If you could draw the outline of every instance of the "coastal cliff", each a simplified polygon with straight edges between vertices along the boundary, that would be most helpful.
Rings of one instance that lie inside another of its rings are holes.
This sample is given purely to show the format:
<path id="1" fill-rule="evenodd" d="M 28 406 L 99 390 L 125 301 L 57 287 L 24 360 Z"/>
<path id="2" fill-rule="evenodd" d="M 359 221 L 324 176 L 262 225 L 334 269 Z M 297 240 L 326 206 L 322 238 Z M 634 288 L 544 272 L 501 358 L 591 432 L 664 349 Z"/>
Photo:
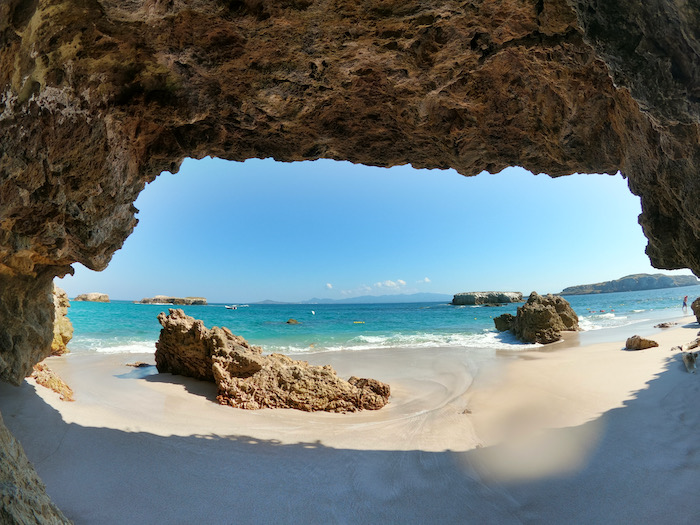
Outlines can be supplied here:
<path id="1" fill-rule="evenodd" d="M 577 295 L 647 290 L 668 288 L 697 285 L 700 284 L 695 276 L 672 276 L 660 274 L 636 274 L 626 276 L 616 280 L 592 284 L 574 286 L 565 288 L 559 295 Z"/>

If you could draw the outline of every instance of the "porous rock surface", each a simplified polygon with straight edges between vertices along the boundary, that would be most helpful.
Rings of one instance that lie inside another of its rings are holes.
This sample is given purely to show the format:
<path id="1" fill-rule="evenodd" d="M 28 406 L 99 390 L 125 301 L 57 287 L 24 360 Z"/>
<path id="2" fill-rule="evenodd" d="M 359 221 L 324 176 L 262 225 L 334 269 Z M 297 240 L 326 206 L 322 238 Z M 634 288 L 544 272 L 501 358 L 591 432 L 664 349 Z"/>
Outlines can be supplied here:
<path id="1" fill-rule="evenodd" d="M 520 302 L 524 299 L 521 292 L 463 292 L 453 295 L 452 305 L 470 305 L 493 304 Z"/>
<path id="2" fill-rule="evenodd" d="M 70 302 L 65 291 L 54 284 L 53 293 L 53 298 L 55 311 L 54 316 L 54 335 L 51 347 L 51 355 L 61 355 L 68 352 L 67 345 L 71 339 L 73 334 L 73 327 L 71 322 L 67 315 L 68 308 L 70 307 Z"/>
<path id="3" fill-rule="evenodd" d="M 4 525 L 22 525 L 26 524 L 49 525 L 67 524 L 71 523 L 51 501 L 45 491 L 45 487 L 31 464 L 27 458 L 21 445 L 12 435 L 4 424 L 2 416 L 0 414 L 0 522 Z"/>
<path id="4" fill-rule="evenodd" d="M 525 342 L 547 344 L 560 340 L 562 331 L 579 331 L 578 317 L 567 301 L 561 297 L 550 294 L 542 296 L 533 291 L 525 304 L 517 309 L 516 317 L 506 313 L 494 319 L 495 326 L 499 331 L 511 330 L 516 337 Z"/>
<path id="5" fill-rule="evenodd" d="M 223 404 L 246 409 L 275 408 L 293 408 L 306 411 L 352 412 L 364 409 L 375 410 L 384 406 L 388 401 L 391 389 L 388 385 L 373 379 L 364 379 L 352 377 L 347 381 L 339 378 L 331 366 L 312 366 L 304 361 L 297 361 L 280 354 L 263 355 L 260 347 L 251 345 L 241 337 L 232 334 L 228 329 L 216 327 L 207 329 L 201 320 L 196 320 L 178 309 L 169 309 L 169 316 L 164 313 L 159 314 L 158 319 L 162 326 L 155 356 L 158 371 L 193 377 L 198 379 L 214 381 L 218 389 L 218 401 Z"/>
<path id="6" fill-rule="evenodd" d="M 100 302 L 104 302 L 106 303 L 110 302 L 108 294 L 101 293 L 97 292 L 86 293 L 77 295 L 74 299 L 74 301 Z"/>

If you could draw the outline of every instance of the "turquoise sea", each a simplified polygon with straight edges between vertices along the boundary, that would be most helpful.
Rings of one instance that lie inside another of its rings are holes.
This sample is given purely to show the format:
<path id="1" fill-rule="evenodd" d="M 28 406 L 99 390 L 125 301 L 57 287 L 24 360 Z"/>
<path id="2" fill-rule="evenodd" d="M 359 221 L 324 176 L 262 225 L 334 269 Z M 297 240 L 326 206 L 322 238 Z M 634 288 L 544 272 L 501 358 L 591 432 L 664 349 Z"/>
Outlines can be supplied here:
<path id="1" fill-rule="evenodd" d="M 518 342 L 509 334 L 495 331 L 492 318 L 505 313 L 515 314 L 517 304 L 498 307 L 478 306 L 456 306 L 446 303 L 398 303 L 394 304 L 313 304 L 239 305 L 236 310 L 226 309 L 224 304 L 182 307 L 187 314 L 204 321 L 207 327 L 222 326 L 262 347 L 264 351 L 292 354 L 332 351 L 359 351 L 372 349 L 453 347 L 488 354 L 500 349 L 516 350 L 531 347 Z M 173 306 L 136 304 L 126 301 L 96 303 L 72 301 L 68 315 L 74 326 L 74 335 L 68 346 L 72 353 L 133 353 L 154 352 L 160 329 L 156 315 Z M 612 339 L 618 327 L 628 327 L 641 335 L 659 322 L 676 320 L 686 314 L 681 309 L 683 295 L 689 295 L 689 305 L 700 293 L 700 286 L 671 289 L 565 297 L 578 314 L 582 330 L 581 342 L 585 344 L 586 338 L 605 339 L 606 332 Z M 296 319 L 300 324 L 286 324 L 289 318 Z"/>

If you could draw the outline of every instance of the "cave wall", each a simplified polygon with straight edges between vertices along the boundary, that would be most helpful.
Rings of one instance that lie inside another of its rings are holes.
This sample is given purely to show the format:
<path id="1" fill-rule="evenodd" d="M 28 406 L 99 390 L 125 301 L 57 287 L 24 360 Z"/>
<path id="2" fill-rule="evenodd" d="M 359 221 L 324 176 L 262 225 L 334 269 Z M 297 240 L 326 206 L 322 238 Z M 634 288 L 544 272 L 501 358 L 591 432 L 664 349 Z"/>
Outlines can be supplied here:
<path id="1" fill-rule="evenodd" d="M 557 177 L 575 172 L 623 173 L 644 207 L 639 221 L 650 242 L 647 251 L 655 267 L 700 269 L 697 157 L 699 152 L 697 87 L 698 7 L 659 1 L 474 0 L 470 1 L 403 0 L 0 0 L 0 379 L 18 383 L 47 352 L 51 341 L 51 278 L 67 274 L 75 261 L 101 271 L 136 225 L 134 201 L 146 183 L 163 170 L 177 171 L 182 158 L 210 155 L 232 160 L 269 156 L 284 161 L 329 158 L 381 166 L 411 163 L 416 167 L 453 168 L 466 176 L 516 165 Z"/>

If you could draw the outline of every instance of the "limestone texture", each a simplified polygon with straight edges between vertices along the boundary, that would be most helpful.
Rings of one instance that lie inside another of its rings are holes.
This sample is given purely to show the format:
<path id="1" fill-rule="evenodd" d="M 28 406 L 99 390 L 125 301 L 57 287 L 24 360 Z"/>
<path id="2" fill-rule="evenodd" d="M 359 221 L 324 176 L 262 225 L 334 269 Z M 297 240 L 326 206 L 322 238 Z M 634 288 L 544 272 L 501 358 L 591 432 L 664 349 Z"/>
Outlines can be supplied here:
<path id="1" fill-rule="evenodd" d="M 453 305 L 471 305 L 494 304 L 522 302 L 523 298 L 522 293 L 518 292 L 463 292 L 454 295 L 452 302 Z"/>
<path id="2" fill-rule="evenodd" d="M 88 293 L 80 294 L 73 299 L 75 301 L 101 302 L 106 302 L 106 303 L 110 302 L 108 294 L 101 293 L 97 292 Z"/>
<path id="3" fill-rule="evenodd" d="M 4 525 L 55 525 L 71 523 L 51 501 L 45 491 L 45 487 L 31 464 L 27 458 L 22 447 L 7 429 L 0 414 L 0 522 Z"/>
<path id="4" fill-rule="evenodd" d="M 630 336 L 626 341 L 625 348 L 628 350 L 640 350 L 660 346 L 657 342 L 650 339 L 644 338 L 638 335 Z"/>
<path id="5" fill-rule="evenodd" d="M 352 412 L 364 409 L 375 410 L 384 406 L 388 401 L 390 394 L 390 386 L 377 380 L 352 377 L 346 381 L 338 377 L 334 369 L 329 366 L 311 366 L 307 362 L 294 360 L 281 354 L 262 355 L 261 348 L 250 344 L 242 338 L 231 333 L 228 329 L 216 327 L 207 330 L 202 321 L 188 316 L 180 309 L 169 309 L 169 316 L 164 313 L 159 314 L 158 319 L 163 327 L 158 341 L 155 357 L 157 369 L 162 373 L 167 372 L 213 381 L 217 384 L 219 403 L 245 409 L 278 408 L 291 408 L 306 411 Z"/>
<path id="6" fill-rule="evenodd" d="M 525 342 L 547 344 L 560 340 L 562 331 L 579 331 L 578 317 L 567 301 L 561 297 L 550 294 L 542 296 L 533 291 L 525 304 L 517 309 L 516 316 L 505 317 L 501 316 L 494 320 L 497 329 L 502 330 L 509 321 L 509 329 L 521 340 Z"/>
<path id="7" fill-rule="evenodd" d="M 70 307 L 70 302 L 65 291 L 54 284 L 53 292 L 54 310 L 53 340 L 51 344 L 51 355 L 61 355 L 68 352 L 67 344 L 71 340 L 73 333 L 73 327 L 71 322 L 67 315 L 68 308 Z"/>
<path id="8" fill-rule="evenodd" d="M 700 87 L 697 51 L 700 47 L 700 6 L 695 3 L 570 0 L 439 1 L 435 0 L 128 0 L 3 0 L 0 4 L 0 305 L 0 378 L 17 383 L 50 351 L 51 319 L 49 295 L 51 278 L 71 272 L 75 261 L 101 271 L 136 225 L 134 202 L 140 191 L 163 170 L 177 171 L 183 158 L 210 155 L 232 160 L 271 157 L 284 161 L 329 158 L 380 166 L 410 163 L 416 167 L 453 168 L 466 176 L 516 165 L 555 177 L 572 173 L 622 173 L 642 202 L 640 224 L 649 241 L 647 252 L 655 267 L 700 269 L 700 177 Z"/>
<path id="9" fill-rule="evenodd" d="M 49 366 L 42 362 L 37 364 L 33 367 L 33 371 L 30 377 L 34 379 L 38 385 L 45 387 L 59 394 L 61 400 L 66 401 L 74 401 L 74 392 Z"/>

